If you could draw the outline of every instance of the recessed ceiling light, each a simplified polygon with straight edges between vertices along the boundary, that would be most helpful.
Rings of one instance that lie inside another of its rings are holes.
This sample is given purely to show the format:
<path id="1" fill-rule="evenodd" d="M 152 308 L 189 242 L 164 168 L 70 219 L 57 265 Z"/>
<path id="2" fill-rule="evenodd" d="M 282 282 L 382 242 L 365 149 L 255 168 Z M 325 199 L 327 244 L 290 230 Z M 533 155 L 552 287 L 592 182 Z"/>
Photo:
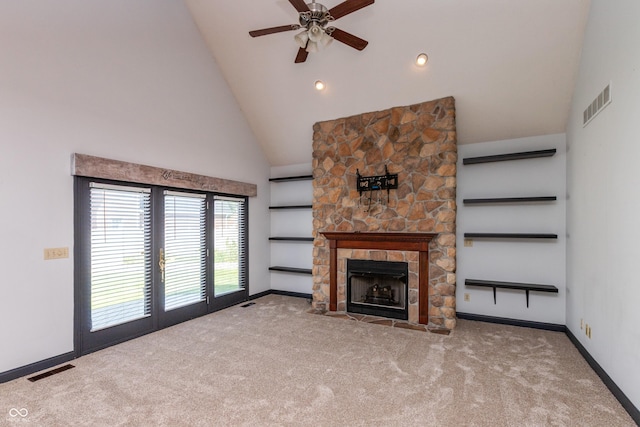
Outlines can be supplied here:
<path id="1" fill-rule="evenodd" d="M 318 81 L 315 81 L 314 86 L 316 90 L 321 91 L 325 89 L 325 87 L 326 87 L 324 82 L 320 80 L 316 80 Z"/>
<path id="2" fill-rule="evenodd" d="M 416 65 L 420 66 L 424 66 L 427 63 L 428 59 L 428 55 L 424 53 L 422 53 L 418 55 L 416 59 Z"/>

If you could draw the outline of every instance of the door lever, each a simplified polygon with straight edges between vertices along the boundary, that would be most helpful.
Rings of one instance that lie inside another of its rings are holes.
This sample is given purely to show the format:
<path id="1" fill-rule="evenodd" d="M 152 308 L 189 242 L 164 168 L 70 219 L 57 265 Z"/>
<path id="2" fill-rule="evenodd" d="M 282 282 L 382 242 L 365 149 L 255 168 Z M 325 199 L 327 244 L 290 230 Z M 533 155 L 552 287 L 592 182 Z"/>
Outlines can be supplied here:
<path id="1" fill-rule="evenodd" d="M 159 262 L 158 262 L 161 274 L 161 282 L 163 282 L 164 284 L 165 278 L 165 259 L 164 252 L 163 248 L 160 248 L 159 253 Z"/>

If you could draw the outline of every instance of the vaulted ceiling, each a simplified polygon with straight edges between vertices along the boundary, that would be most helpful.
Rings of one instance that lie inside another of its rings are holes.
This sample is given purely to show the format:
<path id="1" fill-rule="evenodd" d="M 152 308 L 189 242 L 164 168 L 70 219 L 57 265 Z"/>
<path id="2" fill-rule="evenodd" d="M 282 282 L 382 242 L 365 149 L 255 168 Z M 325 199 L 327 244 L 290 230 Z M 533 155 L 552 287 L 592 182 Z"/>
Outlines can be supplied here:
<path id="1" fill-rule="evenodd" d="M 376 0 L 374 4 L 336 20 L 332 25 L 370 42 L 361 52 L 337 41 L 318 53 L 310 53 L 305 63 L 294 64 L 298 47 L 292 38 L 300 31 L 290 31 L 253 38 L 247 33 L 252 30 L 297 23 L 298 13 L 288 0 L 185 0 L 212 53 L 272 166 L 311 162 L 312 124 L 321 121 L 451 96 L 456 98 L 458 142 L 462 144 L 564 132 L 580 56 L 583 35 L 590 0 Z M 415 66 L 415 57 L 422 52 L 428 53 L 429 61 L 425 67 Z M 316 91 L 312 84 L 320 78 L 328 85 L 324 91 Z M 329 10 L 342 0 L 320 0 Z"/>

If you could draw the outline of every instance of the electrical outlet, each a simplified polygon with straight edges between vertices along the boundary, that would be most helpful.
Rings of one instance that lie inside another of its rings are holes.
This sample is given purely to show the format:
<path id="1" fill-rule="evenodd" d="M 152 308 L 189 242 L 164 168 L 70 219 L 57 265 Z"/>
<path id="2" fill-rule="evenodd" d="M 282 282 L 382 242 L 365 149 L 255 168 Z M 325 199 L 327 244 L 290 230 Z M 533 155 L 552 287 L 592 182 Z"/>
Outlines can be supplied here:
<path id="1" fill-rule="evenodd" d="M 582 330 L 584 326 L 582 317 L 580 320 L 580 329 Z"/>
<path id="2" fill-rule="evenodd" d="M 464 239 L 464 247 L 473 247 L 473 240 L 471 239 Z"/>
<path id="3" fill-rule="evenodd" d="M 587 324 L 585 324 L 585 334 L 590 340 L 591 338 L 591 333 L 592 335 L 591 327 Z"/>
<path id="4" fill-rule="evenodd" d="M 62 247 L 60 248 L 45 248 L 44 251 L 44 259 L 47 260 L 67 258 L 69 257 L 69 248 L 67 247 Z"/>
<path id="5" fill-rule="evenodd" d="M 468 293 L 464 293 L 464 300 L 465 302 L 469 302 L 470 300 L 470 294 Z"/>

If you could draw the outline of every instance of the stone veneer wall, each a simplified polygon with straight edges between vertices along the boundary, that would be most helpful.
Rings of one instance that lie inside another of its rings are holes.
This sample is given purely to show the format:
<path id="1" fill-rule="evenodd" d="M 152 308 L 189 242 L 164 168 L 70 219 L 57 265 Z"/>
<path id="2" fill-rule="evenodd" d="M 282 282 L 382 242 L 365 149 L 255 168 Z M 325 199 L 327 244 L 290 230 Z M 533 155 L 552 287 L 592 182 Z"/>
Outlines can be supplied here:
<path id="1" fill-rule="evenodd" d="M 455 327 L 456 246 L 455 231 L 456 209 L 456 172 L 457 150 L 455 119 L 455 103 L 452 96 L 429 102 L 316 123 L 313 136 L 313 258 L 313 305 L 316 310 L 327 310 L 329 302 L 329 247 L 321 231 L 366 232 L 434 232 L 440 234 L 431 241 L 429 253 L 429 326 L 451 329 Z M 398 174 L 398 189 L 390 190 L 388 204 L 386 191 L 373 192 L 376 201 L 379 195 L 382 200 L 367 211 L 356 188 L 356 175 L 358 170 L 364 176 L 385 174 L 385 165 L 391 174 Z M 344 300 L 343 290 L 339 290 L 339 301 Z M 410 322 L 417 322 L 411 312 Z"/>

